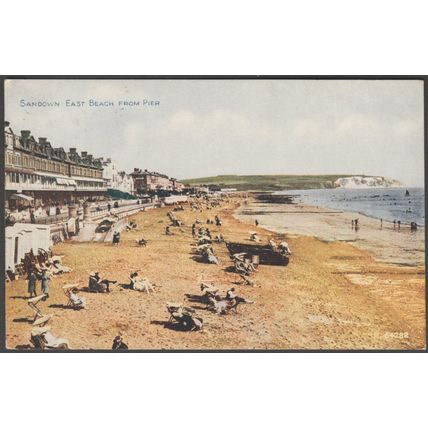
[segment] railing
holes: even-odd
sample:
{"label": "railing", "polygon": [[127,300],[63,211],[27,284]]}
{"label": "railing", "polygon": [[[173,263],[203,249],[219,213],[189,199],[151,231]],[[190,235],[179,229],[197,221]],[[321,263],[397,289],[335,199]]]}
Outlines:
{"label": "railing", "polygon": [[36,218],[36,224],[51,224],[63,222],[67,221],[69,219],[69,215],[68,213],[65,213],[56,215],[51,216],[43,217]]}
{"label": "railing", "polygon": [[[155,206],[155,203],[135,204],[124,204],[119,206],[119,208],[114,208],[112,207],[110,211],[106,208],[101,209],[97,210],[96,206],[92,208],[88,218],[108,217],[106,216],[111,215],[115,215],[119,216],[124,213],[145,208],[151,208]],[[39,216],[35,218],[35,224],[41,224],[48,225],[58,223],[65,222],[69,220],[69,213],[61,213],[61,214],[45,216]],[[30,218],[27,216],[24,218],[19,218],[17,221],[21,223],[32,223]],[[78,212],[80,218],[84,210],[80,208]]]}
{"label": "railing", "polygon": [[102,209],[98,210],[94,209],[96,210],[91,210],[89,217],[92,218],[104,216],[108,216],[109,214],[109,210],[107,209]]}
{"label": "railing", "polygon": [[113,215],[119,215],[126,212],[151,207],[153,207],[154,203],[138,204],[134,202],[133,204],[128,204],[124,205],[120,204],[118,208],[111,207],[111,210],[105,209],[107,208],[98,210],[95,208],[92,209],[90,214],[90,218],[94,218],[106,216],[110,214]]}
{"label": "railing", "polygon": [[[44,216],[36,217],[35,220],[34,224],[43,224],[45,225],[58,223],[67,221],[69,218],[69,214],[67,213],[63,213],[56,215]],[[32,223],[30,218],[21,218],[20,220],[19,218],[19,223]]]}

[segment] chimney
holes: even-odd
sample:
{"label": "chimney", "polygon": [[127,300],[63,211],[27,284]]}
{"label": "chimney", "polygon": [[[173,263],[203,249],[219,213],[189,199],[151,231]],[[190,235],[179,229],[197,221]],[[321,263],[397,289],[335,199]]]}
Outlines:
{"label": "chimney", "polygon": [[106,162],[107,161],[109,163],[111,163],[111,158],[107,158]]}
{"label": "chimney", "polygon": [[88,157],[87,156],[87,151],[82,151],[81,153],[81,157],[84,158]]}
{"label": "chimney", "polygon": [[93,155],[89,154],[86,156],[89,161],[92,161],[93,157]]}
{"label": "chimney", "polygon": [[69,151],[69,153],[74,154],[76,154],[77,153],[76,148],[70,148]]}
{"label": "chimney", "polygon": [[24,138],[29,138],[31,134],[31,131],[29,130],[21,130],[21,136]]}
{"label": "chimney", "polygon": [[10,122],[6,121],[4,123],[4,127],[7,128],[10,126]]}
{"label": "chimney", "polygon": [[39,137],[39,139],[38,139],[40,144],[43,145],[45,145],[47,142],[47,138],[43,137]]}

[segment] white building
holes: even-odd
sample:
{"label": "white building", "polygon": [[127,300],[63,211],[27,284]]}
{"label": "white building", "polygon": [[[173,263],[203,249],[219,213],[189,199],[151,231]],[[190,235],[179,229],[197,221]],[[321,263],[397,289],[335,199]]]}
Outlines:
{"label": "white building", "polygon": [[102,158],[99,160],[101,160],[103,168],[103,178],[105,182],[107,188],[117,189],[118,187],[118,175],[119,173],[118,168],[116,163],[111,160],[111,158],[104,159]]}
{"label": "white building", "polygon": [[129,175],[124,172],[126,171],[120,171],[118,174],[118,180],[117,189],[123,192],[131,194],[134,194],[134,182],[133,178]]}

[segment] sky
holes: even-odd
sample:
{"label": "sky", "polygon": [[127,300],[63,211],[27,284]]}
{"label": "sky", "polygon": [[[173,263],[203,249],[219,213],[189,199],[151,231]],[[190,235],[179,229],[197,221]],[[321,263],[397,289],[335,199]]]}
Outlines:
{"label": "sky", "polygon": [[[14,131],[31,130],[35,137],[47,137],[54,147],[75,147],[80,151],[87,151],[97,157],[110,157],[125,171],[130,172],[136,167],[161,172],[180,179],[225,174],[354,174],[379,175],[397,179],[409,186],[424,186],[424,170],[423,81],[307,80],[8,80],[5,84],[5,117]],[[35,102],[60,104],[52,106],[27,106]],[[89,105],[90,99],[100,103],[108,102],[114,105]],[[139,101],[140,105],[123,105],[128,101]]]}

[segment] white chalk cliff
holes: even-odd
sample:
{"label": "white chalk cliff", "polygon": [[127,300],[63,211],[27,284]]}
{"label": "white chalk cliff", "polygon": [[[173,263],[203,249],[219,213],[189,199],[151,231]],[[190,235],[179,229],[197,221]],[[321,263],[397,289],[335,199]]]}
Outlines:
{"label": "white chalk cliff", "polygon": [[402,183],[397,180],[379,176],[351,176],[337,179],[334,183],[334,187],[347,188],[378,188],[399,187],[403,187],[403,183]]}

